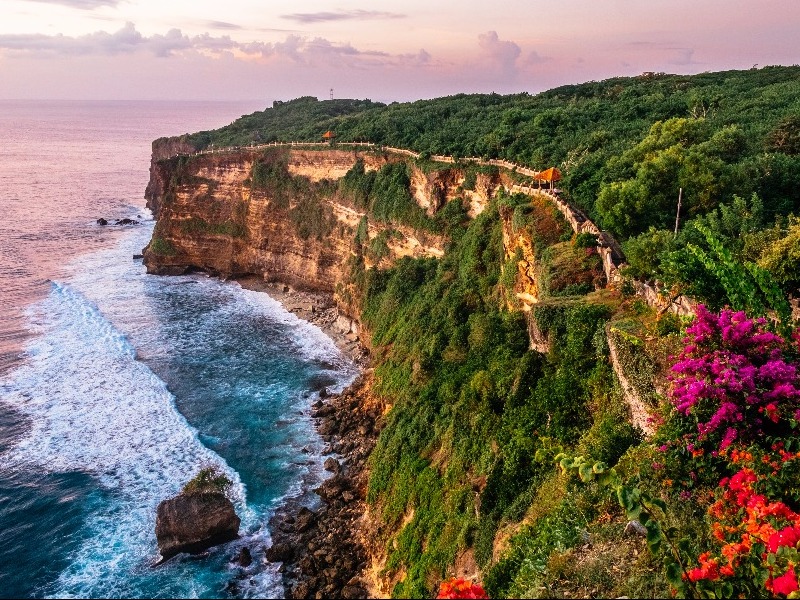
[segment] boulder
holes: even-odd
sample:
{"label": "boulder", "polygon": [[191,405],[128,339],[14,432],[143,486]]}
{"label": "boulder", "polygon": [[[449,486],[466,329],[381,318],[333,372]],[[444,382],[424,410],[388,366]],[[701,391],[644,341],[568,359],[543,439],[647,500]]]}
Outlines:
{"label": "boulder", "polygon": [[237,539],[240,522],[240,518],[236,515],[232,502],[222,493],[202,493],[200,494],[184,494],[162,501],[157,508],[156,536],[159,549],[164,561],[181,552],[199,553],[213,546]]}
{"label": "boulder", "polygon": [[104,226],[108,225],[108,221],[104,218],[100,217],[102,218],[98,218],[96,221],[98,225]]}
{"label": "boulder", "polygon": [[296,531],[301,533],[308,530],[312,526],[315,521],[316,516],[314,512],[304,506],[298,513],[296,519]]}
{"label": "boulder", "polygon": [[270,548],[266,550],[266,559],[270,562],[274,563],[279,562],[284,562],[293,559],[295,556],[295,549],[293,545],[289,543],[279,542],[275,542]]}
{"label": "boulder", "polygon": [[247,547],[243,547],[240,551],[235,561],[241,566],[246,568],[252,564],[252,557],[251,553]]}

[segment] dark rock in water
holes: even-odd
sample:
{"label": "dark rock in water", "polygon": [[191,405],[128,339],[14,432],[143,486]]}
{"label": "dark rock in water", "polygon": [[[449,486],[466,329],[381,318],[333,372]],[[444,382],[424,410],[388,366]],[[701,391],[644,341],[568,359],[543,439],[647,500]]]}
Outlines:
{"label": "dark rock in water", "polygon": [[164,560],[182,552],[199,553],[210,547],[238,538],[240,519],[236,514],[232,502],[222,493],[203,493],[201,494],[182,494],[161,502],[157,509],[156,536],[160,552]]}
{"label": "dark rock in water", "polygon": [[266,552],[266,557],[268,561],[273,563],[280,562],[284,562],[295,557],[295,549],[290,543],[275,542]]}
{"label": "dark rock in water", "polygon": [[133,219],[127,218],[122,218],[124,219],[119,219],[115,221],[115,225],[137,225],[140,223],[139,222]]}
{"label": "dark rock in water", "polygon": [[133,254],[133,260],[143,259],[143,254]]}
{"label": "dark rock in water", "polygon": [[326,398],[330,395],[329,394],[327,387],[322,387],[319,391],[319,397],[322,398]]}
{"label": "dark rock in water", "polygon": [[108,225],[108,221],[106,219],[102,218],[98,218],[96,222],[99,225],[104,226]]}
{"label": "dark rock in water", "polygon": [[247,547],[243,547],[240,551],[237,557],[236,561],[239,565],[243,567],[249,567],[252,563],[252,556],[250,551]]}

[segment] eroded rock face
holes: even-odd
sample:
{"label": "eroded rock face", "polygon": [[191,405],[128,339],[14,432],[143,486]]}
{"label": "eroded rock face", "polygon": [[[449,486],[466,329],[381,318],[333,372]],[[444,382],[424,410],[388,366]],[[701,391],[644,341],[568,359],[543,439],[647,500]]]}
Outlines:
{"label": "eroded rock face", "polygon": [[211,547],[237,538],[240,521],[230,500],[220,493],[207,493],[203,494],[184,494],[162,501],[157,508],[156,537],[160,553],[165,560],[181,552],[198,553]]}
{"label": "eroded rock face", "polygon": [[[253,163],[263,160],[309,187],[324,179],[334,182],[348,171],[357,160],[364,160],[366,170],[375,170],[397,157],[349,152],[275,149],[265,157],[263,152],[243,149],[238,151],[158,160],[165,152],[154,153],[147,193],[148,205],[158,220],[151,242],[143,254],[148,273],[164,275],[182,274],[196,269],[225,277],[255,275],[269,282],[280,282],[302,291],[333,293],[349,272],[348,262],[353,256],[355,235],[365,213],[338,192],[306,197],[301,192],[281,193],[274,187],[281,182],[274,178],[265,186],[252,186]],[[442,256],[445,243],[444,237],[427,232],[416,232],[406,226],[368,220],[367,235],[372,240],[389,228],[393,232],[385,242],[389,252],[380,262],[386,267],[399,257]],[[302,227],[314,214],[321,229],[315,233]]]}

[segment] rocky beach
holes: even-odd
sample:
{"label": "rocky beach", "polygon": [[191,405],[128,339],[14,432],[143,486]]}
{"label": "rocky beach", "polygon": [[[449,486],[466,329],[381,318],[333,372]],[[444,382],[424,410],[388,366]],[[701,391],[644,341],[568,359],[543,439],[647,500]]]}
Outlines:
{"label": "rocky beach", "polygon": [[326,597],[367,598],[375,585],[367,575],[372,537],[365,535],[369,529],[366,496],[368,480],[367,459],[377,440],[386,406],[371,393],[372,379],[368,349],[361,343],[356,323],[339,312],[332,297],[327,294],[295,290],[288,286],[264,281],[255,276],[235,279],[244,288],[265,293],[279,302],[290,312],[322,329],[359,367],[362,373],[350,386],[338,395],[325,388],[315,391],[317,396],[311,407],[311,414],[326,445],[323,453],[332,455],[325,460],[324,467],[331,475],[317,487],[289,500],[269,521],[273,545],[266,550],[267,561],[281,564],[280,570],[287,598],[322,598]]}

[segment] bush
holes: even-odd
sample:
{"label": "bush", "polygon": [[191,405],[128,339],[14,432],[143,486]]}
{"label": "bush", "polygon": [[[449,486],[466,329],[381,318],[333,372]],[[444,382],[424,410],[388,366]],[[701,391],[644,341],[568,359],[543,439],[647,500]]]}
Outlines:
{"label": "bush", "polygon": [[177,252],[174,247],[169,241],[159,237],[153,237],[149,245],[149,248],[154,254],[162,256],[174,256]]}
{"label": "bush", "polygon": [[208,466],[202,468],[195,477],[184,486],[182,493],[189,495],[198,494],[223,494],[227,495],[232,485],[232,481],[215,466]]}

